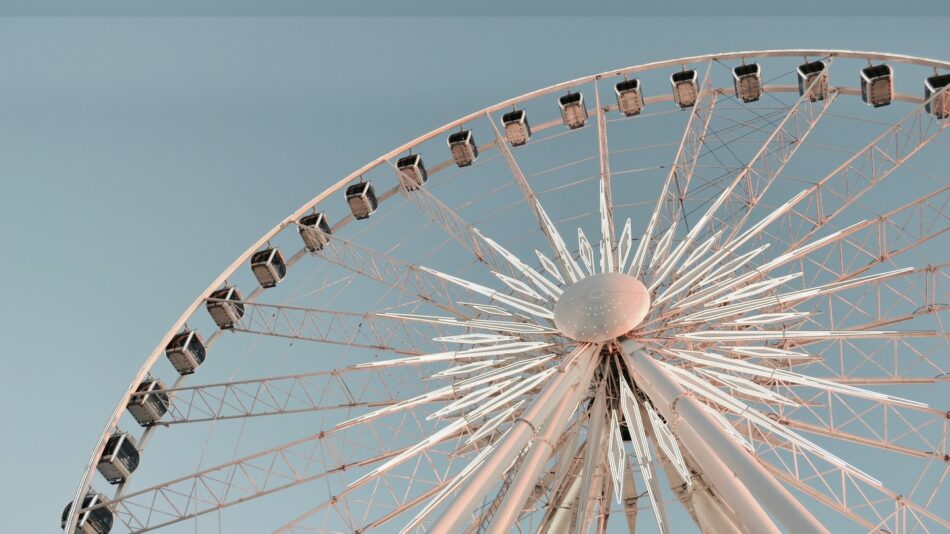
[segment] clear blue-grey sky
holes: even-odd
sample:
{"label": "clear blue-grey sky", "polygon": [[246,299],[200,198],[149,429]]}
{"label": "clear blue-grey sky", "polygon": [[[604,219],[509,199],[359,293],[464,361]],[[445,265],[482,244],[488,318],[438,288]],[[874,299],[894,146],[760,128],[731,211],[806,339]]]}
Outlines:
{"label": "clear blue-grey sky", "polygon": [[[795,2],[775,12],[804,16],[775,18],[695,17],[416,17],[428,11],[410,5],[399,18],[324,18],[294,2],[281,14],[308,14],[302,17],[55,17],[42,15],[69,14],[75,3],[37,5],[9,0],[0,14],[34,16],[0,18],[0,279],[6,280],[2,321],[3,361],[0,401],[6,422],[0,447],[2,529],[6,532],[53,532],[103,422],[146,355],[185,306],[246,246],[304,201],[375,156],[452,119],[508,97],[580,75],[643,62],[714,51],[812,47],[878,50],[947,59],[950,54],[948,3],[921,1],[926,17],[821,18],[825,2]],[[880,14],[895,9],[896,2],[828,3],[835,13]],[[552,12],[572,14],[577,2],[552,6]],[[392,3],[376,2],[381,13],[395,15]],[[630,9],[616,2],[603,13],[625,13]],[[227,13],[212,3],[203,16]],[[436,13],[450,15],[441,3],[429,2]],[[669,2],[655,13],[671,15],[675,7]],[[117,3],[99,2],[102,15]],[[762,15],[761,2],[745,3]],[[404,76],[407,64],[420,76]],[[712,2],[698,2],[696,8],[708,10]]]}

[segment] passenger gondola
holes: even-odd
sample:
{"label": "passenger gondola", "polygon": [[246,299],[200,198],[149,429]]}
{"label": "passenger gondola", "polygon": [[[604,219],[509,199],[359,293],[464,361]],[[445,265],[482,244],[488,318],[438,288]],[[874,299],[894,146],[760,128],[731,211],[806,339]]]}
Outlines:
{"label": "passenger gondola", "polygon": [[558,99],[558,103],[561,110],[562,118],[565,125],[572,129],[576,129],[585,126],[588,118],[588,113],[584,103],[583,95],[579,92],[575,93],[569,93],[563,96]]}
{"label": "passenger gondola", "polygon": [[97,465],[97,469],[110,484],[117,484],[124,483],[138,467],[140,459],[140,455],[133,437],[127,433],[117,432],[111,436],[107,442]]}
{"label": "passenger gondola", "polygon": [[471,165],[478,157],[478,149],[473,137],[471,130],[465,130],[448,135],[447,142],[452,154],[454,160],[459,167],[466,167]]}
{"label": "passenger gondola", "polygon": [[250,266],[261,287],[266,288],[273,288],[286,276],[287,270],[286,264],[283,256],[277,248],[268,248],[253,254],[250,261]]}
{"label": "passenger gondola", "polygon": [[209,300],[206,305],[207,310],[218,326],[222,329],[230,329],[243,317],[245,310],[240,291],[235,287],[227,287],[214,291],[208,298],[217,300]]}
{"label": "passenger gondola", "polygon": [[298,222],[298,229],[306,248],[311,252],[318,252],[328,243],[332,232],[325,213],[321,212],[317,212],[302,217]]}
{"label": "passenger gondola", "polygon": [[375,211],[378,206],[378,201],[373,188],[370,182],[360,182],[348,187],[345,193],[346,199],[355,218],[359,220],[366,219]]}
{"label": "passenger gondola", "polygon": [[736,96],[746,103],[758,101],[762,93],[761,74],[760,66],[756,63],[739,65],[733,69],[734,85]]}
{"label": "passenger gondola", "polygon": [[[166,356],[175,368],[181,375],[192,374],[204,362],[206,355],[206,349],[201,336],[198,332],[186,330],[174,336],[166,347],[165,352]],[[211,304],[230,304],[232,303],[217,302],[213,303],[209,302],[209,313]],[[212,299],[216,293],[224,295],[223,290],[219,290],[212,294]],[[216,311],[220,316],[226,317],[222,310]],[[212,312],[212,317],[215,318],[215,312]],[[243,315],[243,305],[241,311]]]}
{"label": "passenger gondola", "polygon": [[805,96],[807,91],[807,96],[811,102],[823,100],[827,97],[829,91],[828,74],[827,65],[822,61],[802,63],[797,69],[798,84],[800,96]]}
{"label": "passenger gondola", "polygon": [[864,68],[860,71],[861,83],[861,95],[864,102],[874,107],[879,107],[889,105],[893,98],[893,70],[888,64],[881,64]]}
{"label": "passenger gondola", "polygon": [[502,120],[505,128],[508,141],[513,147],[524,146],[532,135],[525,111],[516,109],[503,115]]}
{"label": "passenger gondola", "polygon": [[623,114],[628,117],[638,115],[644,106],[644,104],[640,88],[640,83],[638,79],[625,80],[616,84],[614,88],[617,100],[618,107]]}
{"label": "passenger gondola", "polygon": [[126,408],[140,426],[149,427],[156,423],[167,413],[170,402],[163,383],[156,379],[146,379],[140,383],[135,392],[130,398]]}
{"label": "passenger gondola", "polygon": [[694,106],[698,98],[697,73],[695,70],[685,70],[679,72],[673,73],[670,78],[672,86],[674,102],[682,108],[688,108]]}
{"label": "passenger gondola", "polygon": [[932,114],[936,117],[942,119],[950,118],[950,89],[943,90],[942,93],[936,94],[949,85],[950,85],[950,74],[935,75],[926,79],[925,84],[924,98],[926,102],[925,107],[927,112]]}
{"label": "passenger gondola", "polygon": [[[108,534],[112,529],[114,518],[112,511],[106,505],[89,511],[81,511],[77,517],[72,534]],[[81,510],[85,510],[98,504],[106,500],[104,496],[94,491],[89,491],[83,499],[81,506]],[[62,513],[61,520],[61,529],[65,530],[71,512],[72,502],[69,502],[66,506]]]}
{"label": "passenger gondola", "polygon": [[[400,175],[399,177],[400,181],[408,191],[417,190],[427,182],[428,174],[420,154],[411,154],[401,158],[397,162],[397,167]],[[456,151],[453,148],[453,157]]]}

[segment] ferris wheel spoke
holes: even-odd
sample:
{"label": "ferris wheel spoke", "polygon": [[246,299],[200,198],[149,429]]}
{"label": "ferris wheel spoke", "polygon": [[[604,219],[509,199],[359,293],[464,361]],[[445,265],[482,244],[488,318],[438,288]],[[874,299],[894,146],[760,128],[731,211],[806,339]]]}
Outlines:
{"label": "ferris wheel spoke", "polygon": [[[829,96],[817,102],[812,102],[808,96],[811,86],[805,92],[786,112],[784,117],[775,127],[752,158],[745,166],[726,195],[721,207],[721,228],[713,224],[710,231],[722,230],[727,233],[731,228],[731,233],[726,235],[725,244],[733,242],[744,227],[754,208],[793,158],[839,96],[837,91],[830,92]],[[817,78],[812,84],[818,83]]]}
{"label": "ferris wheel spoke", "polygon": [[[360,499],[352,495],[372,485],[377,486],[388,484],[387,475],[383,474],[369,478],[362,479],[348,486],[332,497],[320,503],[274,530],[275,534],[311,530],[306,524],[320,520],[323,525],[328,518],[324,516],[336,513],[338,520],[342,520],[355,532],[364,532],[376,528],[397,518],[405,518],[405,514],[423,502],[440,493],[453,482],[451,477],[447,476],[448,470],[436,469],[431,460],[430,463],[434,470],[434,480],[430,482],[417,480],[410,492],[401,491],[399,495],[389,492],[389,499],[379,499],[374,495],[372,502],[361,504],[367,508],[365,512],[354,513],[348,508],[356,507]],[[390,509],[389,513],[377,518],[368,524],[360,524],[372,510],[370,505],[376,505],[384,509]],[[348,509],[346,513],[333,510],[340,503],[345,503]],[[398,483],[400,477],[392,477],[392,483]],[[420,485],[423,491],[418,491]]]}
{"label": "ferris wheel spoke", "polygon": [[704,147],[706,134],[713,117],[719,94],[711,89],[711,63],[707,68],[701,85],[697,93],[697,99],[691,111],[678,147],[656,203],[628,270],[629,275],[640,277],[643,271],[651,243],[657,231],[671,227],[678,221],[682,210],[681,199],[689,189],[698,158]]}
{"label": "ferris wheel spoke", "polygon": [[[735,219],[743,213],[747,214],[757,201],[757,195],[763,194],[770,184],[779,176],[836,97],[836,93],[821,102],[818,110],[813,109],[810,99],[806,96],[800,97],[762,144],[754,155],[724,188],[699,219],[695,221],[683,239],[654,271],[651,289],[663,283],[685,253],[698,240],[708,235],[722,234],[732,227],[732,234],[722,245],[721,251],[701,261],[692,270],[700,270],[713,264],[723,255],[736,250],[764,230],[776,212],[740,235],[735,235],[742,229]],[[717,215],[721,210],[723,214],[717,219],[724,221],[722,229],[716,227]]]}
{"label": "ferris wheel spoke", "polygon": [[615,244],[615,236],[613,214],[613,206],[611,182],[610,158],[605,110],[601,102],[599,90],[599,83],[595,80],[594,85],[599,161],[600,191],[599,195],[601,230],[601,272],[611,272],[615,269],[613,257]]}
{"label": "ferris wheel spoke", "polygon": [[[232,331],[296,339],[361,348],[380,350],[407,355],[419,355],[425,352],[418,344],[434,337],[448,335],[437,323],[422,323],[408,320],[398,314],[386,313],[359,313],[243,301],[247,313]],[[428,324],[425,329],[418,324]]]}
{"label": "ferris wheel spoke", "polygon": [[577,280],[583,278],[582,271],[574,260],[561,236],[541,205],[539,200],[528,181],[510,148],[504,140],[491,114],[486,116],[493,129],[496,137],[496,145],[504,156],[510,172],[522,192],[525,201],[532,210],[542,231],[546,237],[562,268],[570,280]]}
{"label": "ferris wheel spoke", "polygon": [[393,406],[407,400],[387,387],[368,387],[372,384],[388,382],[371,369],[352,367],[337,370],[271,377],[154,390],[148,394],[165,394],[169,396],[169,406],[166,415],[154,425],[163,426],[275,415],[326,411],[340,411]]}
{"label": "ferris wheel spoke", "polygon": [[341,473],[346,470],[360,468],[384,461],[403,451],[398,449],[348,462],[342,461],[336,464],[320,453],[321,443],[334,434],[334,430],[328,430],[189,475],[130,493],[113,500],[108,500],[88,509],[110,507],[135,532],[149,531],[176,523]]}
{"label": "ferris wheel spoke", "polygon": [[805,191],[805,195],[795,201],[795,209],[789,210],[776,222],[777,226],[788,229],[792,234],[789,248],[794,248],[812,238],[819,229],[825,227],[859,198],[879,184],[939,136],[950,124],[949,120],[941,120],[928,113],[923,103],[917,107]]}
{"label": "ferris wheel spoke", "polygon": [[374,250],[334,236],[322,249],[312,254],[329,262],[383,284],[392,289],[418,297],[451,313],[464,317],[466,314],[453,304],[461,301],[472,300],[473,293],[448,283],[441,279],[424,272],[417,266],[399,260],[388,254]]}
{"label": "ferris wheel spoke", "polygon": [[499,272],[503,271],[513,276],[517,277],[519,273],[513,272],[508,264],[496,256],[495,251],[481,245],[472,225],[467,222],[454,210],[445,204],[424,187],[411,191],[402,191],[407,200],[435,223],[443,228],[448,236],[454,239],[465,249],[471,252],[476,259],[484,263],[492,269]]}
{"label": "ferris wheel spoke", "polygon": [[[885,428],[882,435],[871,437],[856,433],[842,430],[839,428],[847,426],[848,422],[840,423],[834,427],[803,422],[789,417],[780,416],[775,420],[781,425],[810,434],[836,439],[914,457],[942,461],[946,459],[947,455],[946,446],[944,450],[934,449],[919,449],[895,443],[911,434],[920,434],[920,427],[911,429],[894,438],[888,439],[885,434],[894,433]],[[922,423],[916,422],[924,427],[933,424],[943,424],[937,418],[946,419],[945,414],[933,417],[929,422]],[[865,432],[870,433],[875,429],[865,428]]]}

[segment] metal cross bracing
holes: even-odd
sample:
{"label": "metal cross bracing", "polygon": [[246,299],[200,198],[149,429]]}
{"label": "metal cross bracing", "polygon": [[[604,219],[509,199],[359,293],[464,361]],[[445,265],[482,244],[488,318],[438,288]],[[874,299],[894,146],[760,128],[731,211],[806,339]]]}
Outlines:
{"label": "metal cross bracing", "polygon": [[[798,493],[867,528],[893,532],[936,531],[950,527],[937,510],[940,482],[948,466],[946,411],[758,376],[741,383],[679,358],[678,350],[719,351],[726,336],[738,347],[760,347],[750,335],[761,332],[772,341],[766,347],[805,354],[804,358],[757,360],[766,367],[882,392],[947,381],[939,354],[948,350],[942,320],[946,308],[945,263],[926,261],[946,232],[947,181],[921,170],[936,185],[900,207],[881,212],[863,202],[898,168],[916,173],[908,161],[938,137],[947,124],[918,108],[823,178],[804,179],[802,194],[777,203],[789,160],[815,147],[807,139],[837,100],[857,94],[854,88],[833,86],[824,101],[800,99],[776,106],[751,106],[743,119],[743,105],[724,104],[732,89],[713,87],[706,76],[670,169],[655,228],[646,239],[625,241],[610,228],[623,213],[614,202],[610,183],[628,169],[610,164],[612,155],[632,148],[612,136],[605,115],[617,108],[601,101],[599,77],[574,85],[594,96],[590,128],[553,135],[596,140],[599,175],[570,184],[545,184],[543,190],[600,182],[601,231],[601,270],[611,269],[623,247],[638,255],[656,304],[639,337],[666,366],[673,362],[770,417],[777,428],[738,417],[707,399],[701,401],[725,415],[768,472]],[[384,411],[376,418],[285,444],[142,490],[133,487],[106,504],[129,531],[152,529],[323,480],[336,483],[327,498],[285,526],[286,531],[396,529],[435,497],[441,504],[417,526],[428,530],[452,510],[491,501],[493,513],[476,512],[472,524],[539,526],[557,502],[555,480],[567,457],[581,456],[580,469],[570,480],[588,480],[579,498],[591,506],[569,508],[569,528],[604,530],[610,520],[652,521],[645,493],[636,493],[637,473],[645,466],[631,461],[611,472],[608,431],[588,445],[592,427],[571,423],[593,415],[592,409],[545,412],[565,427],[541,425],[520,405],[488,435],[470,446],[462,443],[488,420],[452,427],[453,417],[426,419],[433,411],[464,396],[429,398],[402,410],[384,412],[412,399],[404,390],[371,389],[376,370],[362,367],[167,388],[172,400],[161,426],[321,411],[337,415]],[[309,295],[319,306],[258,302],[272,293],[255,289],[242,303],[247,312],[234,331],[388,352],[395,359],[431,356],[434,338],[451,338],[465,331],[505,337],[499,328],[531,329],[534,319],[512,315],[498,323],[478,323],[490,307],[505,308],[466,286],[355,242],[335,229],[329,245],[316,254],[320,259],[382,286],[399,299],[367,312],[334,310],[334,293]],[[514,263],[505,253],[531,258],[510,239],[500,249],[429,190],[404,191],[397,186],[384,197],[399,193],[472,255],[468,269],[488,268],[511,278],[501,295],[516,303],[516,279],[535,292],[533,273],[554,280],[541,262]],[[710,464],[683,448],[683,464],[693,471],[693,484],[705,484],[712,501],[674,485],[676,466],[655,445],[660,439],[648,423],[644,430],[664,486],[660,502],[682,502],[698,526],[713,521],[740,521],[723,501],[723,479],[706,482],[698,472]],[[898,494],[780,432],[778,426],[815,440],[916,461],[909,490]],[[585,257],[583,240],[576,249],[558,228],[571,221],[544,212],[529,185],[523,198],[504,210],[528,204],[553,247],[559,275],[586,276],[596,262]],[[711,322],[682,322],[685,317],[763,297],[852,282],[797,300],[755,307],[755,314],[785,316],[780,323],[734,323],[751,312],[719,316]],[[457,501],[476,484],[457,475],[475,456],[500,449],[524,451],[520,461],[508,465],[493,453],[470,476],[510,483],[503,495],[494,487]],[[523,193],[528,181],[514,157],[530,159],[531,147],[511,149],[493,120],[495,140],[479,148],[499,151]],[[697,289],[684,281],[707,261],[711,270],[736,261],[730,286],[716,282]],[[561,362],[569,344],[557,334],[517,332],[513,337],[557,341],[548,348],[515,357],[516,363],[549,351]],[[641,514],[608,504],[622,476],[623,500],[640,500]],[[509,361],[459,375],[456,381],[501,370]],[[414,449],[440,428],[456,429],[420,450]],[[527,403],[548,389],[541,383],[523,394]],[[406,362],[413,372],[424,377],[432,365]],[[829,338],[796,334],[824,330],[843,333]],[[335,457],[304,468],[300,465],[328,452]],[[743,255],[765,244],[772,249],[748,260]],[[535,134],[560,125],[556,120],[536,124]],[[598,404],[593,390],[585,387],[580,399]],[[765,96],[779,95],[791,88],[766,87]],[[857,223],[842,214],[873,213]],[[414,450],[394,468],[379,467]],[[652,417],[648,394],[640,418]],[[759,395],[775,395],[792,403],[765,401]],[[430,167],[433,174],[451,166],[450,160]],[[555,281],[547,288],[556,294],[568,285]],[[415,316],[437,308],[446,317]],[[667,99],[647,95],[648,106]],[[490,118],[495,109],[467,119]],[[600,423],[609,430],[609,408]],[[387,166],[393,154],[375,163]],[[901,95],[898,102],[921,102]]]}

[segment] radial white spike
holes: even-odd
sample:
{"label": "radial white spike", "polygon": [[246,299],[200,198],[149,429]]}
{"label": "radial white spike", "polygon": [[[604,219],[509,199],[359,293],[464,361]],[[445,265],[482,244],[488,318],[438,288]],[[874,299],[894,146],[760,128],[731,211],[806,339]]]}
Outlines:
{"label": "radial white spike", "polygon": [[722,230],[716,232],[692,252],[690,254],[682,263],[676,272],[679,274],[685,271],[690,266],[700,259],[718,240],[721,236]]}
{"label": "radial white spike", "polygon": [[354,368],[372,368],[424,364],[445,361],[519,354],[548,347],[551,343],[528,341],[521,341],[492,345],[484,345],[464,350],[444,352],[362,363],[355,365]]}
{"label": "radial white spike", "polygon": [[838,393],[864,398],[873,399],[892,404],[900,404],[917,408],[928,406],[923,403],[831,381],[771,367],[766,367],[744,360],[739,360],[725,357],[714,353],[673,349],[669,351],[680,357],[699,364],[773,380],[778,380]]}
{"label": "radial white spike", "polygon": [[484,295],[514,308],[536,316],[548,319],[553,319],[553,315],[551,311],[545,308],[518,298],[510,296],[488,287],[453,276],[424,266],[419,266],[421,270],[460,286]]}
{"label": "radial white spike", "polygon": [[547,301],[546,298],[535,291],[529,286],[523,282],[500,273],[494,272],[492,273],[505,284],[514,291],[538,300]]}
{"label": "radial white spike", "polygon": [[513,402],[520,396],[537,386],[557,371],[557,368],[551,367],[536,374],[523,379],[510,385],[497,396],[485,404],[468,413],[465,417],[473,421],[480,417],[492,412],[501,407]]}
{"label": "radial white spike", "polygon": [[690,475],[675,437],[666,424],[656,412],[650,404],[645,403],[644,407],[652,426],[656,442],[670,461],[672,465],[687,486],[691,486],[692,482]]}
{"label": "radial white spike", "polygon": [[801,191],[779,207],[769,212],[764,218],[760,220],[746,231],[730,242],[725,244],[723,248],[732,251],[736,250],[765,229],[773,222],[791,210],[803,198],[810,192],[806,189]]}
{"label": "radial white spike", "polygon": [[468,393],[427,416],[425,420],[431,420],[445,417],[464,409],[477,403],[491,395],[497,393],[515,381],[515,379],[509,379],[498,383],[489,385],[483,388]]}
{"label": "radial white spike", "polygon": [[477,228],[473,228],[474,233],[479,236],[482,240],[508,261],[511,266],[522,273],[543,292],[556,299],[560,294],[561,290],[540,273],[523,262],[523,261],[500,244],[479,232]]}
{"label": "radial white spike", "polygon": [[376,314],[379,316],[385,317],[450,326],[455,326],[511,333],[534,334],[556,334],[558,331],[533,323],[492,320],[460,320],[453,317],[422,315],[388,312]]}
{"label": "radial white spike", "polygon": [[[771,246],[770,242],[760,246],[734,258],[713,271],[699,281],[699,285],[706,286],[724,277],[731,275],[740,268],[745,266],[752,260]],[[726,251],[722,250],[720,253],[725,257]]]}
{"label": "radial white spike", "polygon": [[630,218],[627,218],[617,246],[617,261],[616,270],[619,272],[624,272],[626,267],[626,263],[632,248],[632,223]]}
{"label": "radial white spike", "polygon": [[613,483],[614,495],[618,504],[622,504],[623,484],[623,472],[625,468],[625,452],[616,409],[611,409],[610,425],[608,435],[608,461]]}
{"label": "radial white spike", "polygon": [[663,235],[658,242],[656,247],[655,247],[648,266],[652,268],[660,261],[664,258],[675,234],[676,226],[675,221]]}
{"label": "radial white spike", "polygon": [[546,355],[517,361],[501,368],[492,370],[457,383],[455,384],[456,390],[466,389],[492,381],[508,377],[528,370],[529,369],[540,366],[549,361],[555,356],[552,355]]}
{"label": "radial white spike", "polygon": [[[771,245],[767,243],[732,260],[731,260],[709,274],[699,279],[696,285],[700,287],[708,285],[709,286],[685,297],[675,304],[675,308],[684,308],[701,303],[733,287],[737,281],[748,279],[748,277],[754,276],[760,271],[753,271],[736,279],[727,278],[740,268],[746,265]],[[674,291],[675,282],[668,293],[678,293],[688,287],[684,286]],[[708,268],[716,264],[713,260],[707,266],[705,262],[695,270],[700,270],[704,267]],[[728,253],[721,249],[715,256],[719,258],[723,257]]]}
{"label": "radial white spike", "polygon": [[718,349],[735,353],[744,356],[769,359],[812,359],[812,355],[787,350],[779,348],[762,346],[757,347],[753,346],[746,347],[740,346],[719,346]]}
{"label": "radial white spike", "polygon": [[427,403],[445,399],[452,398],[455,394],[453,387],[449,385],[421,395],[375,410],[340,423],[334,428],[339,429],[345,428],[370,421],[381,417]]}
{"label": "radial white spike", "polygon": [[723,323],[723,325],[732,326],[739,326],[758,325],[771,324],[779,322],[786,322],[796,320],[800,320],[813,315],[811,312],[777,312],[775,313],[768,313],[755,315],[738,319],[732,322]]}
{"label": "radial white spike", "polygon": [[563,285],[565,281],[554,262],[541,252],[535,249],[535,252],[545,271]]}
{"label": "radial white spike", "polygon": [[583,272],[575,261],[563,239],[539,201],[535,199],[536,205],[543,224],[554,242],[555,252],[566,272],[568,278],[572,283],[584,278]]}
{"label": "radial white spike", "polygon": [[511,358],[504,358],[502,359],[494,359],[469,363],[452,367],[426,377],[426,379],[437,379],[457,376],[474,372],[484,368],[499,365],[508,361]]}
{"label": "radial white spike", "polygon": [[642,420],[638,403],[631,388],[623,378],[620,382],[621,393],[620,398],[621,409],[628,426],[628,430],[641,471],[643,478],[646,483],[649,497],[659,529],[664,534],[669,534],[669,525],[657,479],[656,479],[652,456]]}
{"label": "radial white spike", "polygon": [[601,233],[601,247],[602,253],[601,258],[602,268],[602,272],[614,272],[613,257],[613,238],[611,235],[611,225],[610,216],[605,185],[605,180],[600,180],[599,194]]}
{"label": "radial white spike", "polygon": [[[646,229],[641,237],[635,254],[627,273],[635,277],[639,278],[642,273],[646,254],[655,229],[658,222],[660,210],[663,206],[659,203],[652,213]],[[660,199],[661,201],[668,187],[669,183],[672,178],[672,172],[664,184]]]}
{"label": "radial white spike", "polygon": [[721,382],[732,389],[743,394],[794,407],[799,407],[798,403],[761,385],[741,377],[730,375],[726,373],[704,368],[697,371]]}
{"label": "radial white spike", "polygon": [[578,228],[577,230],[578,240],[578,245],[581,259],[590,275],[594,275],[597,271],[594,265],[594,254],[591,246],[582,229]]}
{"label": "radial white spike", "polygon": [[704,307],[709,307],[716,306],[720,304],[750,297],[767,292],[790,281],[802,276],[802,272],[798,272],[774,278],[770,278],[742,287],[737,290],[705,303]]}
{"label": "radial white spike", "polygon": [[491,334],[475,333],[466,334],[438,337],[432,339],[437,342],[465,344],[477,344],[496,343],[521,339],[516,336],[507,336]]}
{"label": "radial white spike", "polygon": [[511,317],[515,315],[505,308],[499,306],[487,304],[466,302],[461,301],[457,303],[469,307],[479,312],[486,313],[490,315],[495,315]]}
{"label": "radial white spike", "polygon": [[484,437],[513,415],[526,401],[522,400],[517,402],[508,408],[500,412],[495,416],[487,421],[474,433],[464,442],[468,445],[477,441]]}
{"label": "radial white spike", "polygon": [[667,290],[656,299],[655,303],[658,304],[665,302],[678,294],[684,291],[698,286],[697,281],[701,280],[708,272],[714,268],[719,259],[725,256],[725,251],[717,251],[712,257],[693,268],[680,275],[680,277],[671,283]]}

